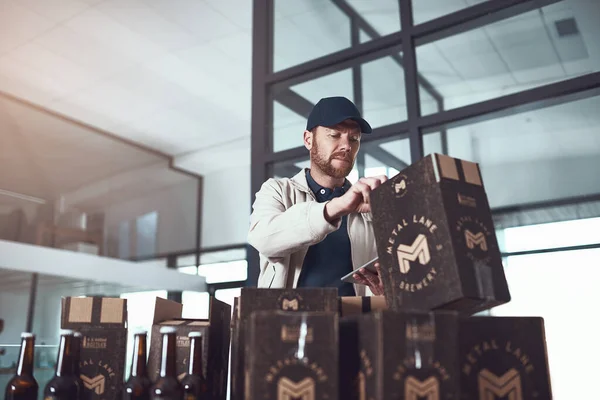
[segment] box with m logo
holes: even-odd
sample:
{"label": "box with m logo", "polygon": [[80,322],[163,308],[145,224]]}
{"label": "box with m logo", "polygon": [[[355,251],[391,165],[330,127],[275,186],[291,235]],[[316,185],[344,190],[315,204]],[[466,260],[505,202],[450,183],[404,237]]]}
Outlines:
{"label": "box with m logo", "polygon": [[463,319],[460,324],[459,341],[460,371],[462,399],[494,400],[499,399],[522,400],[548,400],[552,398],[546,347],[544,320],[538,317],[472,317]]}
{"label": "box with m logo", "polygon": [[330,400],[342,398],[338,396],[338,312],[257,311],[252,313],[247,323],[248,333],[245,350],[247,355],[245,359],[245,381],[244,400]]}
{"label": "box with m logo", "polygon": [[246,325],[252,313],[256,311],[317,312],[338,312],[338,293],[336,288],[308,288],[286,289],[254,288],[241,288],[241,293],[236,302],[234,321],[232,328],[231,389],[231,400],[238,400],[243,398],[244,386],[244,369],[246,353],[244,353],[246,332]]}
{"label": "box with m logo", "polygon": [[351,400],[398,399],[417,400],[422,399],[435,400],[459,398],[459,368],[457,347],[459,318],[457,313],[444,311],[432,312],[410,312],[376,311],[376,312],[340,318],[339,356],[340,360],[340,398]]}
{"label": "box with m logo", "polygon": [[382,271],[386,301],[392,310],[409,309],[433,310],[442,308],[472,314],[511,301],[507,285],[490,209],[478,164],[438,154],[432,154],[406,168],[371,193],[373,224]]}
{"label": "box with m logo", "polygon": [[63,297],[61,303],[61,328],[74,330],[81,333],[80,377],[83,388],[81,400],[111,400],[120,398],[123,384],[126,351],[127,333],[126,323],[127,319],[127,299],[100,297]]}

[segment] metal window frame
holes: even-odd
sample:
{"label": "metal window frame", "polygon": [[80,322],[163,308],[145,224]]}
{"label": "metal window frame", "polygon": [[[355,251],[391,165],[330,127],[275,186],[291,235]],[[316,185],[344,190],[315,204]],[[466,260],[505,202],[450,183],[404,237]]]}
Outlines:
{"label": "metal window frame", "polygon": [[[272,165],[278,163],[300,161],[307,158],[306,149],[301,146],[276,152],[273,151],[273,103],[275,99],[291,109],[301,109],[300,115],[306,114],[308,104],[294,95],[291,86],[327,75],[341,70],[352,69],[354,80],[361,80],[360,65],[370,61],[402,51],[402,57],[395,59],[403,66],[406,94],[408,120],[373,129],[373,134],[363,137],[362,144],[409,138],[412,163],[423,157],[423,134],[440,131],[442,151],[447,154],[446,129],[457,126],[543,108],[600,94],[600,72],[590,73],[586,75],[445,111],[443,99],[419,73],[416,54],[416,47],[478,28],[559,2],[564,0],[489,0],[414,26],[412,11],[412,0],[399,0],[401,31],[381,36],[376,33],[345,0],[331,0],[351,21],[352,46],[348,48],[278,71],[273,71],[274,0],[254,0],[253,23],[252,126],[251,203],[265,180],[271,177]],[[259,259],[257,251],[248,245],[248,286],[255,286],[259,270]],[[420,93],[421,87],[435,99],[438,109],[436,113],[423,116],[421,112]],[[357,43],[357,29],[371,33],[372,40],[365,43]],[[296,102],[286,104],[286,100],[295,98]]]}

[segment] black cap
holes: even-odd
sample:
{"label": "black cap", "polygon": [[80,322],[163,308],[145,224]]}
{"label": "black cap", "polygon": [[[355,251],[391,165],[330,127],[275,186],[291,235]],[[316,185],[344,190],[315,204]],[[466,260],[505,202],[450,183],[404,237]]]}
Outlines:
{"label": "black cap", "polygon": [[330,127],[349,119],[355,121],[359,124],[362,133],[371,133],[372,129],[368,122],[364,119],[355,105],[347,98],[339,96],[322,98],[313,108],[308,118],[306,130],[311,130],[318,126]]}

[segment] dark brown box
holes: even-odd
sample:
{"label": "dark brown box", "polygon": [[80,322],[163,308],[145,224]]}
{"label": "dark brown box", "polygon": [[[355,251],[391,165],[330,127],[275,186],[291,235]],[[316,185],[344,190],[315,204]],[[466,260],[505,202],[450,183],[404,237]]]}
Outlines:
{"label": "dark brown box", "polygon": [[443,308],[470,314],[510,301],[509,293],[488,201],[479,170],[478,164],[438,154],[432,154],[411,165],[373,191],[370,196],[378,254],[382,265],[382,277],[386,298],[391,309],[419,309],[428,310]]}
{"label": "dark brown box", "polygon": [[460,368],[462,399],[489,399],[504,398],[518,400],[552,400],[545,335],[544,322],[542,318],[536,317],[472,317],[461,320],[459,339]]}
{"label": "dark brown box", "polygon": [[409,312],[377,311],[377,312],[342,318],[339,323],[340,341],[340,398],[373,400],[384,399],[417,399],[421,398],[447,400],[459,398],[459,372],[458,354],[456,350],[459,318],[457,313],[441,311],[435,312]]}
{"label": "dark brown box", "polygon": [[177,373],[180,380],[187,374],[188,369],[190,345],[188,334],[194,331],[201,332],[203,336],[203,368],[209,387],[211,399],[218,400],[225,400],[227,395],[227,381],[229,357],[231,306],[211,296],[209,307],[209,319],[205,320],[181,318],[183,304],[160,298],[156,298],[154,318],[151,335],[148,363],[148,370],[150,378],[154,381],[158,376],[160,368],[160,360],[162,345],[162,338],[159,330],[165,326],[175,327],[177,331],[176,335],[177,339]]}
{"label": "dark brown box", "polygon": [[127,335],[126,323],[127,319],[127,300],[118,298],[86,297],[62,297],[61,302],[61,328],[75,330],[82,334],[80,365],[81,372],[80,377],[84,387],[82,393],[81,400],[112,400],[120,398],[123,384],[126,351]]}
{"label": "dark brown box", "polygon": [[386,301],[384,296],[343,296],[338,298],[339,306],[339,313],[341,317],[356,315],[376,311],[384,310],[388,309]]}
{"label": "dark brown box", "polygon": [[245,350],[248,355],[245,361],[245,400],[263,400],[297,399],[334,400],[338,399],[338,316],[337,312],[305,312],[259,311],[253,313],[248,322],[248,338]]}
{"label": "dark brown box", "polygon": [[245,354],[244,350],[245,324],[254,311],[272,311],[279,310],[293,312],[319,311],[338,312],[338,293],[336,288],[312,288],[278,289],[244,287],[241,291],[238,302],[238,310],[236,318],[238,319],[236,331],[232,334],[237,341],[235,345],[238,349],[234,358],[233,351],[231,361],[232,365],[231,386],[232,400],[239,400],[244,392],[244,376]]}

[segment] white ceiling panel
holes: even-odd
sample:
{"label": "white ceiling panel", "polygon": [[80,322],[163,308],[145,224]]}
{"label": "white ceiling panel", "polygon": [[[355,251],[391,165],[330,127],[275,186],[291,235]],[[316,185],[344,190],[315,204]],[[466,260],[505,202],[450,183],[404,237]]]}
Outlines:
{"label": "white ceiling panel", "polygon": [[13,2],[27,8],[54,23],[61,23],[75,16],[90,7],[90,4],[87,4],[79,0],[13,0]]}
{"label": "white ceiling panel", "polygon": [[210,40],[238,32],[241,28],[236,25],[225,16],[220,13],[203,1],[195,0],[147,0],[146,3],[155,9],[167,18],[181,26],[196,36],[202,42],[206,42]]}
{"label": "white ceiling panel", "polygon": [[98,78],[104,77],[133,66],[134,62],[132,58],[112,47],[111,44],[102,44],[94,39],[80,34],[73,30],[62,26],[58,26],[35,39],[35,43],[40,45],[52,52],[67,59],[76,64],[84,68],[92,75]]}
{"label": "white ceiling panel", "polygon": [[72,29],[74,33],[81,36],[86,39],[92,39],[106,46],[109,46],[118,53],[127,54],[128,57],[136,62],[142,62],[150,60],[166,53],[167,49],[156,44],[149,38],[141,34],[135,32],[127,26],[119,23],[108,15],[95,8],[93,8],[83,12],[65,23],[65,27]]}
{"label": "white ceiling panel", "polygon": [[187,29],[166,17],[158,10],[150,6],[147,1],[141,0],[105,0],[96,6],[97,10],[109,16],[119,23],[163,48],[169,50],[175,50],[188,47],[197,44],[197,37]]}
{"label": "white ceiling panel", "polygon": [[247,31],[251,30],[252,28],[253,2],[244,0],[240,1],[206,0],[205,0],[211,7],[236,25]]}

